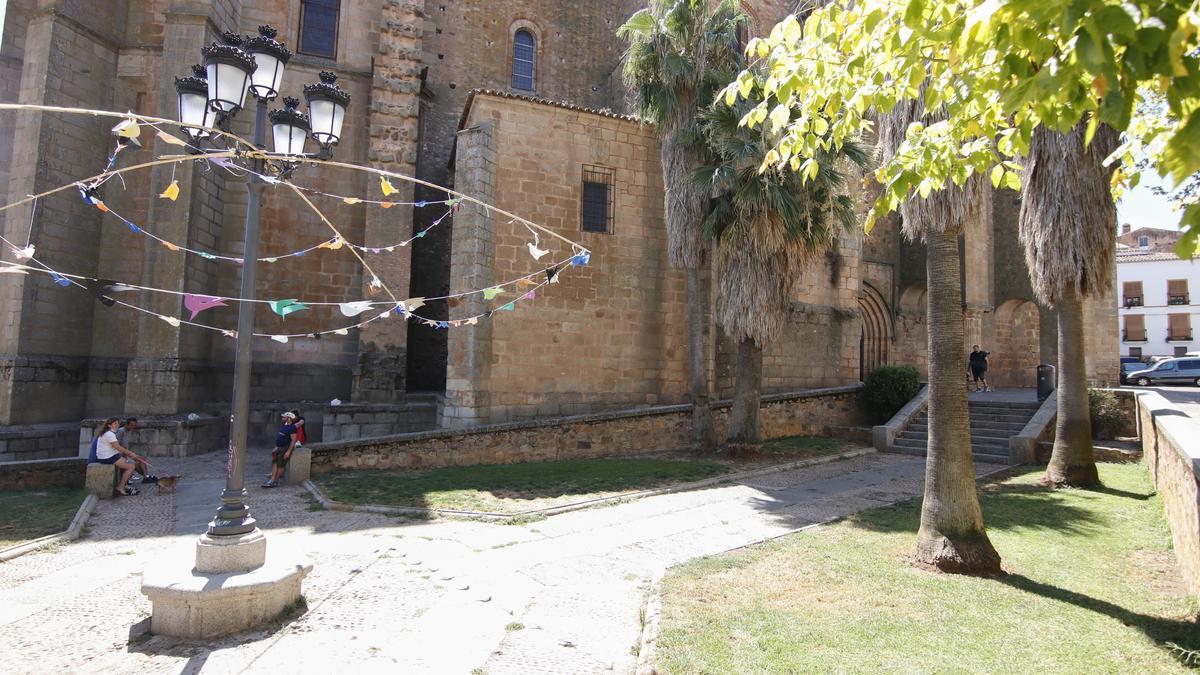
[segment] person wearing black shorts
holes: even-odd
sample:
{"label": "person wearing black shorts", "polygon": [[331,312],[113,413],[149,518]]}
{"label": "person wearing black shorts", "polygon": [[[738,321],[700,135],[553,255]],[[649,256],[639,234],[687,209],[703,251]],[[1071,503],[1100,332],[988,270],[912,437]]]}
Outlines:
{"label": "person wearing black shorts", "polygon": [[270,477],[261,487],[270,488],[277,487],[284,475],[287,464],[297,443],[297,428],[295,424],[297,417],[295,413],[288,411],[281,414],[281,424],[272,454],[272,472]]}
{"label": "person wearing black shorts", "polygon": [[969,371],[973,379],[976,392],[985,392],[992,391],[986,380],[986,374],[988,367],[988,357],[990,352],[980,350],[980,346],[976,344],[972,346],[972,351],[969,358]]}

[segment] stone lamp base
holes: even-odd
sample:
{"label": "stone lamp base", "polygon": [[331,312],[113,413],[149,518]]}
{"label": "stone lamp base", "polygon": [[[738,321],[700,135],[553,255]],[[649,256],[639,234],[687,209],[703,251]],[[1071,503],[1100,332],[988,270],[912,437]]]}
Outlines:
{"label": "stone lamp base", "polygon": [[267,555],[265,537],[259,529],[239,537],[212,537],[203,534],[196,543],[195,567],[191,566],[192,560],[185,557],[168,560],[146,569],[143,574],[142,591],[152,602],[151,633],[190,639],[206,639],[251,629],[274,619],[301,597],[302,580],[312,569],[311,563],[281,555]]}

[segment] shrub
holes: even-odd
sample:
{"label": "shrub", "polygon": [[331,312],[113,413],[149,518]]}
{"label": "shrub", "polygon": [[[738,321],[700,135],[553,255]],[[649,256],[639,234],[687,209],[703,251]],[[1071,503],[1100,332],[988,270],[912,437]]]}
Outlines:
{"label": "shrub", "polygon": [[913,366],[882,366],[871,372],[865,380],[862,401],[865,411],[878,422],[885,422],[898,412],[906,403],[916,396],[920,389],[919,372]]}
{"label": "shrub", "polygon": [[1115,393],[1109,390],[1095,389],[1089,389],[1089,405],[1093,439],[1114,439],[1121,431],[1125,425],[1124,413],[1120,402]]}

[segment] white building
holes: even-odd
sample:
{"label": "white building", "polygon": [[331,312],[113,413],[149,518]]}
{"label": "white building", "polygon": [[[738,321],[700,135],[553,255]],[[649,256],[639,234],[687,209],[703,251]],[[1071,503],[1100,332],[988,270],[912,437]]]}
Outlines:
{"label": "white building", "polygon": [[1138,357],[1159,356],[1180,356],[1192,351],[1200,351],[1200,341],[1194,339],[1196,329],[1200,328],[1200,260],[1184,260],[1171,253],[1146,251],[1121,247],[1117,254],[1118,319],[1120,324],[1121,355]]}

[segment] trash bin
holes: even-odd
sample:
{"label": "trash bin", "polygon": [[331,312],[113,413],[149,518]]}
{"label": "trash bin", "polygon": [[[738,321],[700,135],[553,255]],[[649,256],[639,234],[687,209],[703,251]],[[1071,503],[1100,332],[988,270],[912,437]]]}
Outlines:
{"label": "trash bin", "polygon": [[1037,392],[1038,401],[1043,401],[1051,395],[1056,390],[1056,368],[1052,365],[1041,364],[1036,368]]}

